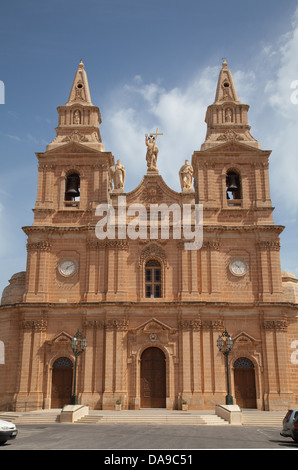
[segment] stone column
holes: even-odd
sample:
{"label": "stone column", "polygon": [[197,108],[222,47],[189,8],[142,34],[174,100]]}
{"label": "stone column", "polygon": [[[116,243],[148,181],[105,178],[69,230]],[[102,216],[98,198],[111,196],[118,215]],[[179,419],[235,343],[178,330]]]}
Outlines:
{"label": "stone column", "polygon": [[268,387],[268,400],[265,404],[266,409],[273,411],[274,410],[278,410],[282,407],[290,406],[293,398],[293,393],[289,388],[289,381],[290,379],[287,337],[287,322],[284,320],[264,320],[265,343],[266,363]]}
{"label": "stone column", "polygon": [[108,319],[105,323],[105,385],[103,397],[103,409],[113,409],[117,400],[121,398],[122,403],[126,404],[127,398],[126,373],[127,361],[127,354],[125,344],[124,346],[126,332],[128,325],[127,319]]}
{"label": "stone column", "polygon": [[43,346],[45,338],[45,334],[47,327],[47,321],[42,319],[38,320],[24,320],[21,325],[23,333],[22,338],[22,346],[20,370],[19,391],[16,400],[16,410],[20,410],[25,411],[43,408],[43,352]]}
{"label": "stone column", "polygon": [[90,408],[99,408],[102,400],[103,387],[104,353],[104,340],[103,336],[104,328],[104,322],[101,320],[92,320],[86,319],[85,324],[86,331],[87,347],[84,353],[85,358],[84,379],[84,384],[83,397],[84,403],[88,404]]}
{"label": "stone column", "polygon": [[27,266],[28,277],[27,286],[27,291],[25,296],[26,302],[35,301],[48,301],[48,268],[49,260],[50,242],[45,240],[34,242],[28,241],[27,246],[28,255]]}

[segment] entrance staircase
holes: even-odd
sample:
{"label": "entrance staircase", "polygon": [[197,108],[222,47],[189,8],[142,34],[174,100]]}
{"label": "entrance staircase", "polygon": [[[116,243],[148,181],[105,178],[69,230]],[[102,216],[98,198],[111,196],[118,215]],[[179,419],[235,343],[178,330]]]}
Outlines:
{"label": "entrance staircase", "polygon": [[163,424],[174,425],[218,425],[229,424],[213,412],[203,411],[198,412],[188,411],[169,410],[157,409],[142,409],[136,411],[130,410],[126,411],[103,411],[101,410],[96,412],[89,411],[89,413],[77,421],[78,424],[125,424],[154,424],[159,425]]}
{"label": "entrance staircase", "polygon": [[[108,410],[89,410],[89,413],[78,420],[73,424],[92,424],[96,425],[105,424],[133,424],[170,425],[228,425],[228,422],[216,415],[214,411],[210,410],[205,411],[199,410],[180,411],[178,410],[153,409],[142,409],[140,410],[124,410],[120,411]],[[17,425],[45,425],[56,424],[60,422],[61,409],[51,409],[49,410],[39,410],[27,412],[0,412],[0,419],[13,422]],[[242,410],[242,425],[249,426],[276,427],[282,428],[282,422],[287,410],[280,412],[273,412],[254,410]]]}
{"label": "entrance staircase", "polygon": [[247,426],[251,425],[252,426],[274,427],[278,427],[282,428],[282,423],[287,411],[287,410],[280,412],[281,411],[276,412],[272,411],[271,412],[252,409],[253,410],[242,410],[242,424]]}
{"label": "entrance staircase", "polygon": [[50,409],[48,410],[39,410],[27,412],[0,412],[0,419],[13,422],[15,424],[55,424],[60,422],[60,417],[61,409]]}

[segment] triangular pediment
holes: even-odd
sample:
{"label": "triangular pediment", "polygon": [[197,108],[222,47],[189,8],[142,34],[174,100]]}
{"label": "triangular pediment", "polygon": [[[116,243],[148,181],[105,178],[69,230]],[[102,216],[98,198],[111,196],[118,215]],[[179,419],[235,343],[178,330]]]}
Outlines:
{"label": "triangular pediment", "polygon": [[256,340],[255,338],[243,331],[241,332],[233,338],[234,343],[237,343],[238,347],[240,345],[245,345],[245,346],[254,344],[259,343],[259,340]]}
{"label": "triangular pediment", "polygon": [[72,337],[71,335],[63,331],[47,342],[50,344],[53,344],[62,345],[60,344],[67,345],[65,344],[70,345],[70,341],[71,341]]}
{"label": "triangular pediment", "polygon": [[68,143],[62,144],[58,146],[43,153],[36,153],[37,156],[54,155],[58,155],[64,154],[62,155],[73,154],[95,154],[99,155],[104,154],[107,152],[102,152],[96,149],[91,148],[86,145],[76,142],[72,142],[74,141]]}
{"label": "triangular pediment", "polygon": [[219,143],[219,144],[207,149],[201,151],[200,153],[213,154],[219,154],[224,152],[237,153],[239,152],[244,153],[259,154],[260,156],[266,154],[270,153],[270,151],[263,150],[259,149],[252,145],[250,145],[246,143],[242,143],[238,141],[227,141],[229,142]]}
{"label": "triangular pediment", "polygon": [[143,204],[159,204],[163,202],[170,203],[181,203],[181,194],[175,191],[168,186],[163,179],[161,175],[157,174],[152,176],[145,175],[139,185],[135,189],[130,192],[126,194],[128,204],[135,202],[139,202]]}
{"label": "triangular pediment", "polygon": [[134,333],[159,333],[164,332],[169,333],[173,333],[176,331],[175,330],[164,323],[154,318],[152,318],[144,323],[133,330]]}
{"label": "triangular pediment", "polygon": [[266,150],[262,150],[258,149],[254,146],[246,143],[242,143],[238,141],[229,141],[231,142],[227,142],[221,143],[209,149],[203,150],[201,151],[203,152],[210,153],[231,152],[239,152],[252,153],[256,154],[257,153],[262,154],[263,152],[267,152]]}

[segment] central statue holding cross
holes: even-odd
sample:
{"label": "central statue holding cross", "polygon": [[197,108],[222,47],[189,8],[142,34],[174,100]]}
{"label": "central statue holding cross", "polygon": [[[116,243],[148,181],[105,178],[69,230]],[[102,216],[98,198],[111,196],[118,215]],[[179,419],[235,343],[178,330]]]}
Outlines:
{"label": "central statue holding cross", "polygon": [[150,134],[148,139],[148,136],[146,133],[145,137],[145,143],[147,147],[146,159],[147,163],[147,167],[148,171],[153,171],[158,172],[157,165],[157,158],[159,150],[156,144],[158,134],[159,135],[163,135],[162,133],[158,133],[158,129],[156,129],[156,133],[154,134]]}

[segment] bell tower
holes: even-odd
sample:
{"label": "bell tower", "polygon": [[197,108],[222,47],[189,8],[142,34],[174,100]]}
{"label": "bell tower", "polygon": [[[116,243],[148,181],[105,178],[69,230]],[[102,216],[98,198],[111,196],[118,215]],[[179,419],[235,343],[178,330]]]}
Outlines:
{"label": "bell tower", "polygon": [[[46,148],[45,152],[36,154],[38,159],[38,178],[37,197],[34,211],[34,220],[32,226],[22,228],[28,236],[25,301],[79,301],[85,298],[85,293],[88,289],[86,251],[87,240],[95,226],[95,210],[99,203],[109,203],[110,185],[109,169],[114,163],[114,158],[110,152],[106,152],[100,134],[101,115],[98,107],[92,104],[87,76],[82,60],[75,74],[67,103],[57,108],[59,118],[55,138]],[[67,261],[69,265],[68,272],[66,269]]]}
{"label": "bell tower", "polygon": [[[239,100],[233,78],[226,61],[224,60],[219,75],[214,103],[207,108],[206,114],[207,134],[200,151],[195,151],[192,158],[196,202],[203,205],[204,215],[204,243],[210,246],[216,245],[218,259],[212,268],[220,292],[219,299],[235,301],[239,298],[239,291],[248,300],[277,300],[281,298],[282,289],[279,253],[279,235],[284,227],[274,225],[272,214],[273,209],[270,197],[269,178],[269,158],[271,151],[262,150],[259,142],[251,135],[247,117],[249,106]],[[241,270],[237,273],[236,265],[241,265]]]}
{"label": "bell tower", "polygon": [[69,142],[75,142],[82,143],[90,148],[105,152],[101,137],[99,127],[101,123],[101,116],[99,108],[92,104],[87,76],[83,62],[80,61],[78,69],[75,75],[67,103],[57,108],[59,119],[58,127],[56,129],[56,137],[51,144],[46,147],[48,151],[56,148],[62,144]]}

